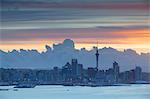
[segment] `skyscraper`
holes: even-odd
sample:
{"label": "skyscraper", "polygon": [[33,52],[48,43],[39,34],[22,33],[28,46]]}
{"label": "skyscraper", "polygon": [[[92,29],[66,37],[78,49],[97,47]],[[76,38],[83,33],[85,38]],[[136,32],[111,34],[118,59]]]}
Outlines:
{"label": "skyscraper", "polygon": [[135,79],[136,81],[140,81],[142,78],[142,71],[141,67],[137,66],[135,69]]}
{"label": "skyscraper", "polygon": [[115,82],[118,82],[120,70],[119,71],[119,66],[117,62],[115,60],[113,64],[113,69],[115,80]]}
{"label": "skyscraper", "polygon": [[77,77],[81,77],[82,75],[82,71],[83,67],[82,64],[78,64],[78,63],[77,59],[72,59],[72,65],[71,63],[72,66],[72,70],[73,74],[77,79]]}
{"label": "skyscraper", "polygon": [[119,66],[117,62],[115,61],[114,60],[113,67],[114,73],[115,75],[119,75]]}

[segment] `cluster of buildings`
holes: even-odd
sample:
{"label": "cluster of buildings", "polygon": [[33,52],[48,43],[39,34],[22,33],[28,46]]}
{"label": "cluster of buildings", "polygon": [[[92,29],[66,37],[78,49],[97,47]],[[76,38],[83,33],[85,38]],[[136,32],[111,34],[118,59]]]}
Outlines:
{"label": "cluster of buildings", "polygon": [[21,83],[25,83],[44,84],[52,84],[75,85],[93,85],[91,84],[100,85],[111,84],[130,83],[145,82],[149,82],[150,80],[150,74],[148,73],[143,73],[141,67],[136,67],[136,68],[129,71],[120,72],[120,69],[118,64],[115,60],[112,67],[107,70],[99,70],[98,67],[99,54],[97,48],[96,52],[95,57],[96,55],[96,67],[88,67],[87,69],[83,68],[83,65],[78,63],[77,59],[72,59],[71,63],[67,62],[62,68],[54,67],[53,69],[49,70],[45,70],[21,69],[8,69],[0,68],[0,85],[13,85]]}

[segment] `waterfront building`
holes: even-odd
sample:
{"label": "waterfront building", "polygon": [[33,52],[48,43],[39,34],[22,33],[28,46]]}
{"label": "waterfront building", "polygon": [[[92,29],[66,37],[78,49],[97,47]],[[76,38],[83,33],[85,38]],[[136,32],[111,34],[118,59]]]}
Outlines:
{"label": "waterfront building", "polygon": [[115,82],[117,83],[119,79],[119,74],[120,72],[118,63],[115,61],[114,60],[113,66],[114,78]]}
{"label": "waterfront building", "polygon": [[137,66],[135,69],[135,80],[138,81],[142,80],[142,71],[141,67]]}

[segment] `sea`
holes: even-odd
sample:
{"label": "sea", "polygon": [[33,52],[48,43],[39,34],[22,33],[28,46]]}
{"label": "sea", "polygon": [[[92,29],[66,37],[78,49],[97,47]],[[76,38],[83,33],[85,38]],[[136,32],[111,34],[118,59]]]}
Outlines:
{"label": "sea", "polygon": [[12,88],[15,86],[0,86],[0,99],[150,99],[150,84],[131,84],[133,85],[123,86],[105,86],[97,87],[79,86],[66,86],[56,85],[58,86],[52,85],[45,85],[37,86],[34,88]]}

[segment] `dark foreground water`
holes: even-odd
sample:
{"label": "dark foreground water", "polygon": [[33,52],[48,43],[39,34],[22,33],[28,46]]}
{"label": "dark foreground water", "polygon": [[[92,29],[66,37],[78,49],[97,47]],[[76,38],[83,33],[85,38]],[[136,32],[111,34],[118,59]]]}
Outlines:
{"label": "dark foreground water", "polygon": [[73,87],[65,86],[52,86],[46,85],[48,86],[37,86],[34,88],[29,88],[17,89],[12,87],[14,86],[0,86],[0,89],[9,89],[7,90],[1,90],[0,93],[0,99],[150,99],[150,85],[140,85],[122,86],[118,86],[100,87],[90,87],[72,86]]}

